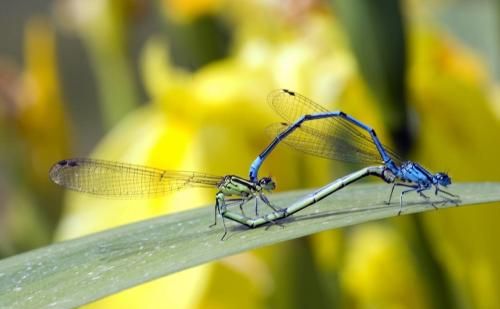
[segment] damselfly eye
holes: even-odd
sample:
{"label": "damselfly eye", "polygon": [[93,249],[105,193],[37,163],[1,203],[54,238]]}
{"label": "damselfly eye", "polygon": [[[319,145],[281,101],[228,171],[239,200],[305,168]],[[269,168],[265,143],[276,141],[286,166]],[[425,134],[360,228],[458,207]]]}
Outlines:
{"label": "damselfly eye", "polygon": [[272,178],[270,177],[263,177],[259,182],[259,184],[263,189],[268,190],[273,190],[276,188],[276,184]]}
{"label": "damselfly eye", "polygon": [[436,183],[442,186],[446,186],[450,184],[451,184],[451,178],[445,173],[438,173],[434,176]]}

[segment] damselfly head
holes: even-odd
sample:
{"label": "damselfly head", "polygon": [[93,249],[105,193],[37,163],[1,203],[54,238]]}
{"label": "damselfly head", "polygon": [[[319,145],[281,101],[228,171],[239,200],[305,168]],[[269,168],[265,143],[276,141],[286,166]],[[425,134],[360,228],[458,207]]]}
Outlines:
{"label": "damselfly head", "polygon": [[259,180],[259,186],[263,189],[267,191],[271,191],[275,189],[276,188],[276,184],[272,177],[264,177]]}
{"label": "damselfly head", "polygon": [[448,175],[447,173],[444,173],[440,172],[442,173],[437,173],[433,175],[433,183],[439,185],[446,187],[446,186],[451,184],[451,179]]}

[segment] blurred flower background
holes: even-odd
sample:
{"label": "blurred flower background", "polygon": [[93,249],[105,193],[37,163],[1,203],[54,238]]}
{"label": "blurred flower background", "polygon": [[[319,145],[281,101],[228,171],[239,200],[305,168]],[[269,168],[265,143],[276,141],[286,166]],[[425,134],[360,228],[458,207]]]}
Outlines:
{"label": "blurred flower background", "polygon": [[[47,171],[54,162],[70,156],[90,156],[171,169],[246,176],[250,162],[267,144],[266,126],[280,120],[266,103],[267,94],[278,87],[294,90],[333,110],[340,109],[371,125],[386,143],[434,171],[448,170],[454,181],[500,181],[500,129],[500,2],[492,0],[395,1],[345,0],[161,0],[93,0],[1,2],[0,8],[0,258],[6,257],[59,240],[72,238],[126,223],[212,203],[214,191],[193,189],[146,201],[113,201],[65,192],[48,181]],[[419,308],[500,308],[500,249],[498,245],[500,210],[497,204],[435,211],[420,215],[405,216],[318,234],[226,258],[133,288],[91,304],[88,308]],[[261,175],[274,175],[281,190],[319,186],[350,171],[347,167],[279,147],[261,169]],[[213,218],[207,213],[207,226]]]}

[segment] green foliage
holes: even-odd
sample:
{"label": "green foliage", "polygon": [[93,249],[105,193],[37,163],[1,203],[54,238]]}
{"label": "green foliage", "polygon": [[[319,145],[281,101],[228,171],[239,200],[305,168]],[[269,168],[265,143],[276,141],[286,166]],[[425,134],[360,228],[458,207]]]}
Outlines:
{"label": "green foliage", "polygon": [[[283,226],[275,225],[250,230],[239,225],[228,222],[229,238],[225,241],[220,240],[223,230],[221,224],[214,228],[209,228],[213,218],[213,206],[200,208],[135,223],[77,239],[59,243],[0,261],[0,308],[43,308],[47,307],[70,308],[85,304],[125,289],[175,272],[244,251],[300,237],[328,229],[344,227],[369,221],[397,216],[399,203],[395,202],[388,206],[384,202],[391,187],[381,184],[366,184],[349,187],[323,200],[292,217],[278,222]],[[452,185],[451,190],[460,196],[462,205],[500,201],[500,183],[469,183]],[[435,209],[429,204],[423,202],[416,194],[408,197],[403,214],[415,213]],[[308,192],[302,191],[277,194],[271,197],[275,204],[284,207]],[[451,204],[438,206],[442,208],[455,207]]]}
{"label": "green foliage", "polygon": [[405,82],[407,71],[406,43],[407,39],[405,35],[404,22],[402,14],[401,1],[388,0],[378,1],[364,0],[360,1],[338,0],[331,0],[332,4],[340,18],[350,41],[352,51],[356,58],[361,73],[383,111],[384,120],[393,138],[396,142],[402,153],[407,152],[411,143],[407,126],[408,124],[406,106],[407,95]]}

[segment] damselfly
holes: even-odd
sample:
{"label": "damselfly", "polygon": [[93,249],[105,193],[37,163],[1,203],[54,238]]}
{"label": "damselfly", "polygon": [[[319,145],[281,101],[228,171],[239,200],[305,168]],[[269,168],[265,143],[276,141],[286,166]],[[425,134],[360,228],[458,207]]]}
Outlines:
{"label": "damselfly", "polygon": [[[396,186],[402,186],[410,188],[401,192],[400,197],[400,208],[398,214],[402,211],[403,195],[414,191],[427,200],[430,199],[423,192],[435,188],[435,194],[442,193],[454,198],[458,196],[441,189],[451,184],[451,178],[445,173],[437,173],[433,174],[416,162],[402,160],[388,147],[382,144],[372,128],[352,117],[340,111],[331,112],[303,96],[288,90],[284,89],[272,92],[268,99],[269,103],[286,122],[269,127],[275,138],[254,161],[250,168],[250,181],[257,181],[258,171],[264,160],[281,141],[300,151],[325,158],[358,163],[381,164],[395,176],[387,204],[389,204]],[[457,199],[444,198],[446,202],[452,202],[457,203]]]}
{"label": "damselfly", "polygon": [[[149,167],[125,163],[85,158],[74,158],[57,162],[50,170],[49,175],[52,181],[68,189],[101,196],[120,198],[144,198],[162,195],[188,187],[198,187],[217,188],[214,216],[215,223],[210,226],[217,225],[217,214],[221,215],[224,228],[223,240],[227,232],[224,218],[228,203],[238,203],[242,212],[244,204],[254,199],[256,210],[258,198],[273,210],[278,211],[269,201],[263,192],[275,190],[275,182],[268,176],[254,182],[234,175],[217,176],[195,172],[175,171],[170,171]],[[233,195],[235,198],[227,199]]]}

